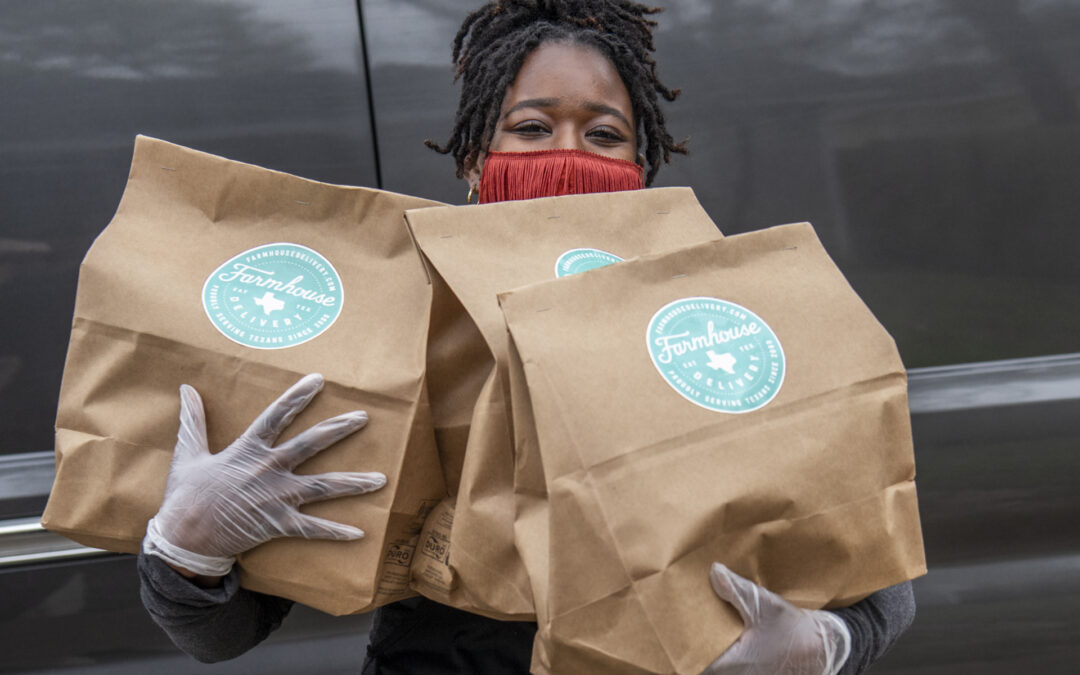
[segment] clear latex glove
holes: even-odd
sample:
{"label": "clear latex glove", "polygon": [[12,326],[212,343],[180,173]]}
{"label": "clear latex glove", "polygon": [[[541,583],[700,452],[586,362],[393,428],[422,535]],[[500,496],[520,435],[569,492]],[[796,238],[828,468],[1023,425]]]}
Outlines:
{"label": "clear latex glove", "polygon": [[732,572],[721,563],[714,563],[710,571],[710,582],[717,595],[735,607],[745,624],[741,637],[704,671],[701,675],[836,675],[847,660],[850,650],[850,633],[841,619],[824,610],[809,610],[796,607],[778,595]]}
{"label": "clear latex glove", "polygon": [[318,374],[305,376],[268,407],[235,442],[219,453],[211,455],[207,441],[204,408],[199,394],[189,385],[181,385],[180,428],[162,505],[156,516],[149,522],[142,550],[162,558],[173,565],[205,576],[222,576],[230,571],[236,555],[268,540],[283,536],[316,539],[354,540],[365,536],[358,528],[300,513],[299,504],[374,491],[384,486],[386,479],[382,473],[329,473],[317,475],[294,475],[292,468],[367,424],[367,414],[362,411],[349,412],[321,422],[276,447],[272,446],[282,432],[323,387],[323,378]]}

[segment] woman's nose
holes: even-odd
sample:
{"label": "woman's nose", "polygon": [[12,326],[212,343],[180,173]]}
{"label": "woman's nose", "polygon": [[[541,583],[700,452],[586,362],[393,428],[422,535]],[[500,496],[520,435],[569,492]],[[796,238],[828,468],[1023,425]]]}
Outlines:
{"label": "woman's nose", "polygon": [[574,125],[560,125],[556,130],[553,140],[552,149],[561,149],[586,150],[585,140],[583,135]]}

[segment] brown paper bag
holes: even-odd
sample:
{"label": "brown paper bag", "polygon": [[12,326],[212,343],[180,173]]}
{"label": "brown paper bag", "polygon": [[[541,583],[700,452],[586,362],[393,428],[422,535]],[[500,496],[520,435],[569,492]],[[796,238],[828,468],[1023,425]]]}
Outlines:
{"label": "brown paper bag", "polygon": [[57,416],[57,477],[43,520],[45,527],[88,545],[124,552],[137,552],[147,521],[160,505],[177,432],[180,383],[192,384],[205,400],[210,448],[216,452],[230,444],[269,403],[307,372],[321,372],[326,387],[290,427],[286,438],[329,416],[356,409],[369,411],[368,426],[303,464],[297,472],[381,471],[389,484],[375,493],[306,505],[302,511],[363,528],[367,537],[355,543],[277,539],[240,556],[241,582],[248,588],[289,598],[335,614],[358,612],[408,596],[408,568],[426,513],[446,495],[433,437],[425,388],[425,354],[432,289],[403,219],[403,210],[434,204],[420,199],[373,190],[323,184],[205,154],[149,138],[138,137],[127,187],[114,219],[91,247],[81,268],[75,314]]}
{"label": "brown paper bag", "polygon": [[455,497],[442,503],[427,522],[413,572],[415,589],[439,602],[500,619],[532,620],[535,616],[529,577],[514,544],[513,450],[505,326],[496,298],[498,291],[595,268],[622,259],[722,236],[687,187],[629,192],[571,196],[483,205],[424,209],[405,214],[414,236],[429,263],[436,298],[445,298],[445,318],[435,323],[454,327],[433,335],[430,362],[432,407],[443,456],[460,458],[445,473],[462,475]]}
{"label": "brown paper bag", "polygon": [[549,505],[549,573],[533,665],[534,673],[699,673],[739,636],[742,626],[734,610],[717,599],[708,583],[709,564],[717,560],[803,607],[845,606],[879,589],[926,573],[917,507],[905,372],[894,343],[833,265],[807,223],[735,236],[505,293],[499,296],[512,341],[513,362],[527,384]]}

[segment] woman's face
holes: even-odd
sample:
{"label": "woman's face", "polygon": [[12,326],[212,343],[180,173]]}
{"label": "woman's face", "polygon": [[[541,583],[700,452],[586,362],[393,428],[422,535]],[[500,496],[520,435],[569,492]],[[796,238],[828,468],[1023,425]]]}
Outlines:
{"label": "woman's face", "polygon": [[557,149],[578,149],[633,162],[637,156],[635,125],[629,93],[613,64],[596,49],[576,44],[560,43],[544,43],[527,56],[515,80],[507,89],[502,106],[501,116],[487,150],[502,152],[518,152]]}

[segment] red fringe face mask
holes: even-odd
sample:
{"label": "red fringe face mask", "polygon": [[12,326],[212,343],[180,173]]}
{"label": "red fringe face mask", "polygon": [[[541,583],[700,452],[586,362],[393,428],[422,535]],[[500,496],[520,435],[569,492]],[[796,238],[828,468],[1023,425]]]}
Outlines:
{"label": "red fringe face mask", "polygon": [[479,184],[479,203],[485,203],[565,195],[640,189],[644,187],[643,168],[636,163],[575,149],[558,149],[526,152],[489,152],[485,159]]}

